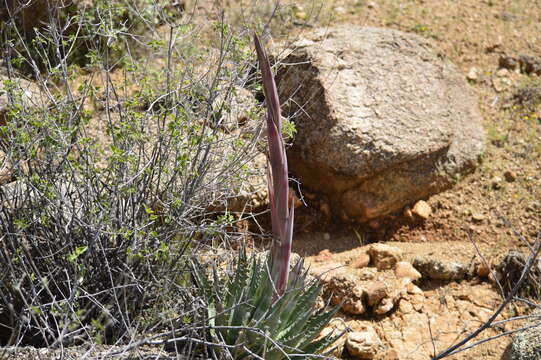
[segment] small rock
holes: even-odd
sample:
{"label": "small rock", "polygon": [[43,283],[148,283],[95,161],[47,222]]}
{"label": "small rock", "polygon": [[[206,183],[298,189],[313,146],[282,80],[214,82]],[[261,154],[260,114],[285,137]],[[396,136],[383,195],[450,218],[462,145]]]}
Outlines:
{"label": "small rock", "polygon": [[518,69],[519,64],[517,60],[514,57],[506,55],[501,55],[499,59],[499,67],[505,69],[514,70]]}
{"label": "small rock", "polygon": [[414,219],[413,214],[410,207],[408,206],[407,205],[404,209],[403,214],[404,217],[410,220],[412,220]]}
{"label": "small rock", "polygon": [[517,174],[510,170],[506,170],[504,174],[505,180],[508,182],[514,182],[517,178]]}
{"label": "small rock", "polygon": [[331,238],[329,233],[324,233],[323,236],[325,241],[329,241]]}
{"label": "small rock", "polygon": [[423,296],[419,294],[412,297],[411,302],[412,300],[412,307],[414,308],[415,312],[421,313],[423,312],[425,307],[424,303],[425,299],[424,296]]}
{"label": "small rock", "polygon": [[399,302],[399,311],[402,313],[406,314],[411,313],[415,311],[412,304],[409,301],[403,300]]}
{"label": "small rock", "polygon": [[341,308],[345,313],[355,315],[360,315],[366,313],[366,308],[364,304],[363,299],[365,295],[365,290],[360,286],[355,286],[351,291],[345,298],[342,296],[338,296],[334,302],[334,305],[342,304]]}
{"label": "small rock", "polygon": [[425,220],[429,218],[432,213],[432,210],[430,206],[426,201],[420,200],[420,201],[416,202],[412,210],[412,213],[417,216]]}
{"label": "small rock", "polygon": [[460,280],[464,279],[467,273],[467,268],[464,264],[453,262],[444,262],[440,260],[426,257],[418,257],[414,259],[413,266],[424,276],[426,276],[434,280]]}
{"label": "small rock", "polygon": [[466,77],[469,80],[474,82],[478,80],[479,76],[479,69],[475,67],[471,67]]}
{"label": "small rock", "polygon": [[384,282],[378,281],[374,281],[367,284],[364,289],[367,297],[367,304],[370,306],[375,306],[379,301],[388,296],[388,291],[387,287]]}
{"label": "small rock", "polygon": [[498,77],[505,77],[509,75],[509,70],[504,68],[497,70],[496,75]]}
{"label": "small rock", "polygon": [[512,82],[509,78],[501,77],[496,77],[492,79],[492,83],[494,88],[497,92],[502,92],[506,90],[511,86],[512,86]]}
{"label": "small rock", "polygon": [[314,259],[315,262],[324,262],[329,260],[332,258],[332,254],[329,249],[324,249],[318,253]]}
{"label": "small rock", "polygon": [[395,274],[397,278],[407,278],[412,280],[415,281],[421,278],[422,276],[409,262],[401,261],[403,262],[398,262],[395,267]]}
{"label": "small rock", "polygon": [[366,4],[367,8],[372,9],[376,8],[378,7],[377,3],[373,2],[369,2]]}
{"label": "small rock", "polygon": [[366,310],[363,300],[366,298],[365,289],[357,284],[356,286],[357,279],[355,276],[345,273],[340,273],[331,277],[326,283],[324,295],[330,297],[330,301],[332,305],[341,305],[341,309],[346,313],[356,315],[364,314]]}
{"label": "small rock", "polygon": [[400,360],[400,358],[397,351],[394,349],[389,349],[379,357],[379,359],[384,360]]}
{"label": "small rock", "polygon": [[502,188],[502,183],[503,179],[500,177],[497,176],[493,177],[491,182],[492,187],[494,190],[498,190]]}
{"label": "small rock", "polygon": [[345,8],[341,6],[336,6],[334,10],[336,14],[338,14],[342,15],[347,13],[347,12],[346,8]]}
{"label": "small rock", "polygon": [[472,220],[479,223],[484,221],[487,218],[482,214],[478,213],[474,213],[473,215],[472,213]]}
{"label": "small rock", "polygon": [[477,263],[475,269],[477,276],[479,276],[481,278],[488,278],[488,277],[490,274],[491,273],[489,265],[484,261],[480,261],[482,262]]}
{"label": "small rock", "polygon": [[363,268],[368,266],[370,262],[370,257],[367,253],[363,253],[351,261],[349,265],[354,268]]}
{"label": "small rock", "polygon": [[392,269],[396,263],[402,259],[402,255],[403,253],[401,249],[396,247],[384,244],[379,243],[375,243],[370,245],[367,252],[371,259],[371,263],[376,266],[378,270],[385,270]]}
{"label": "small rock", "polygon": [[541,75],[541,58],[537,57],[538,56],[524,55],[519,55],[519,64],[521,72],[527,74],[534,74]]}
{"label": "small rock", "polygon": [[[354,286],[356,279],[354,275],[348,274],[348,269],[340,262],[325,261],[321,262],[315,262],[313,267],[310,267],[310,274],[318,278],[326,285],[330,286],[339,285],[339,287],[343,287]],[[333,283],[338,281],[338,284]],[[325,252],[323,256],[325,257]]]}
{"label": "small rock", "polygon": [[419,295],[423,294],[423,291],[419,287],[414,284],[410,282],[406,287],[407,293],[411,295]]}
{"label": "small rock", "polygon": [[382,342],[375,330],[372,328],[368,328],[364,331],[360,332],[352,332],[348,334],[346,342],[346,346],[348,353],[356,359],[360,359],[367,360],[373,359],[380,353],[385,350]]}
{"label": "small rock", "polygon": [[360,281],[366,281],[375,279],[375,278],[377,274],[377,269],[368,267],[364,267],[366,268],[361,268],[357,275],[358,275]]}
{"label": "small rock", "polygon": [[400,298],[400,297],[391,298],[389,297],[385,297],[387,298],[383,298],[374,310],[373,312],[377,315],[383,315],[389,313],[395,306],[398,302]]}

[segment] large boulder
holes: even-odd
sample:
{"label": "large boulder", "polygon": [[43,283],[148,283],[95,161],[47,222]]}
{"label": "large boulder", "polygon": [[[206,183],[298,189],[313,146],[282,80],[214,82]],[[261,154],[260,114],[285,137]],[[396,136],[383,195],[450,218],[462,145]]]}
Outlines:
{"label": "large boulder", "polygon": [[387,29],[346,25],[337,27],[316,30],[294,43],[287,51],[277,78],[285,111],[296,124],[297,134],[288,156],[292,173],[298,177],[304,185],[327,194],[337,215],[349,220],[366,221],[401,210],[404,206],[449,188],[464,175],[474,170],[484,149],[484,134],[476,99],[456,67],[442,57],[428,41],[416,35]]}

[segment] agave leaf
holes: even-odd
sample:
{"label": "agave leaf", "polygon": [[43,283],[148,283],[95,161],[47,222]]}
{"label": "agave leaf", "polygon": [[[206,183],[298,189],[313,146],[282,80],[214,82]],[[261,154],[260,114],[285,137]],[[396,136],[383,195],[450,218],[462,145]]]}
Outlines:
{"label": "agave leaf", "polygon": [[[333,336],[332,335],[324,336],[321,338],[312,342],[303,349],[306,353],[311,354],[315,354],[319,353],[328,348],[347,332],[346,329],[338,334]],[[332,348],[323,355],[327,355],[333,351],[333,348]]]}
{"label": "agave leaf", "polygon": [[[210,322],[210,326],[222,326],[227,324],[228,315],[226,310],[223,304],[223,297],[222,292],[226,289],[220,288],[220,283],[221,283],[216,266],[212,266],[213,282],[214,283],[213,290],[213,297],[212,316],[209,312]],[[214,336],[214,329],[211,329]]]}
{"label": "agave leaf", "polygon": [[261,281],[257,290],[255,297],[256,300],[254,306],[256,306],[250,319],[250,323],[255,325],[263,319],[269,311],[273,302],[273,294],[275,294],[274,287],[270,273],[269,262],[266,261],[262,262],[260,267],[262,276]]}
{"label": "agave leaf", "polygon": [[299,297],[297,302],[295,303],[290,316],[289,326],[284,330],[281,336],[287,344],[288,343],[299,334],[303,332],[303,328],[305,327],[308,320],[313,316],[315,304],[320,291],[320,287],[316,282]]}
{"label": "agave leaf", "polygon": [[[250,263],[247,259],[245,249],[243,248],[239,251],[239,255],[236,264],[236,271],[233,280],[228,288],[225,304],[226,308],[229,313],[227,321],[227,326],[241,326],[245,308],[244,305],[246,297],[247,285],[250,274]],[[235,342],[240,330],[235,328],[231,328],[223,331],[226,342],[230,344]]]}
{"label": "agave leaf", "polygon": [[247,262],[246,257],[245,249],[244,248],[239,251],[239,254],[235,266],[236,267],[235,274],[233,278],[232,283],[227,286],[228,291],[225,302],[225,307],[230,308],[235,305],[235,303],[239,297],[241,291],[245,288],[247,280],[249,276],[249,267]]}
{"label": "agave leaf", "polygon": [[192,271],[191,273],[193,277],[195,282],[200,290],[202,290],[206,299],[209,300],[214,298],[213,288],[208,278],[202,265],[194,258],[191,262]]}
{"label": "agave leaf", "polygon": [[309,319],[307,322],[303,332],[304,336],[302,336],[299,340],[297,347],[304,348],[310,344],[320,333],[326,324],[328,324],[331,319],[336,313],[340,308],[337,306],[330,310],[323,309],[318,313]]}
{"label": "agave leaf", "polygon": [[[281,319],[284,323],[289,324],[295,323],[299,317],[300,312],[305,309],[313,309],[315,302],[320,290],[317,286],[311,286],[307,288],[305,285],[306,273],[302,274],[302,259],[296,265],[291,275],[289,289],[285,294],[290,294],[290,300],[282,312]],[[315,281],[312,285],[316,285]]]}
{"label": "agave leaf", "polygon": [[215,326],[216,320],[216,313],[217,315],[215,296],[216,292],[213,286],[209,280],[206,274],[205,270],[201,264],[194,258],[191,263],[192,267],[192,274],[194,281],[198,287],[202,291],[205,298],[207,302],[207,314],[209,325],[211,329],[211,335],[216,336],[215,332],[212,328]]}

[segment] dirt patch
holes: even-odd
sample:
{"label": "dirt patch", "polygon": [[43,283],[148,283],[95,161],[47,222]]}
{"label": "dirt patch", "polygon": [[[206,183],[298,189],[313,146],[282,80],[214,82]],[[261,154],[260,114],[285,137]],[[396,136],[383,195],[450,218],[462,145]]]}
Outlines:
{"label": "dirt patch", "polygon": [[[382,246],[366,245],[343,251],[322,250],[316,255],[308,256],[306,260],[314,274],[319,275],[325,284],[325,296],[333,303],[342,306],[341,318],[343,327],[351,333],[360,334],[375,330],[385,349],[385,355],[397,354],[397,359],[419,360],[429,358],[438,352],[459,341],[475,330],[492,315],[502,301],[498,288],[485,277],[478,276],[475,264],[483,261],[478,252],[497,255],[487,244],[481,244],[476,248],[472,243],[447,241],[433,243],[389,242]],[[436,259],[442,264],[462,264],[466,270],[461,279],[449,281],[433,280],[424,273],[422,278],[407,279],[400,274],[397,267],[379,270],[373,260],[375,251],[387,256],[396,256],[401,264],[415,262],[418,257]],[[506,338],[457,355],[452,359],[502,359],[510,342],[510,338]],[[521,324],[510,322],[484,332],[481,338],[498,335],[516,328]],[[322,244],[326,236],[320,233],[297,239],[298,246]],[[527,309],[515,306],[509,308],[499,316],[499,320],[512,316],[527,313]],[[347,358],[347,340],[344,351],[339,352],[341,358]],[[360,261],[368,253],[372,259]],[[327,241],[331,248],[334,243]]]}

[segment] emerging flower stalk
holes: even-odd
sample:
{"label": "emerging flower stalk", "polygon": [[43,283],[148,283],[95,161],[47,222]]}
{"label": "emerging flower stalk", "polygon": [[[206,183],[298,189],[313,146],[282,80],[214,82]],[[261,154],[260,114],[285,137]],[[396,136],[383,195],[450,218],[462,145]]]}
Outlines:
{"label": "emerging flower stalk", "polygon": [[332,309],[318,308],[317,301],[322,285],[318,280],[308,278],[308,271],[304,269],[300,259],[290,274],[290,263],[294,209],[289,197],[288,170],[285,148],[281,132],[280,106],[276,87],[268,58],[258,38],[254,36],[258,59],[262,72],[263,84],[267,105],[267,133],[269,148],[268,158],[269,164],[267,173],[272,222],[272,230],[274,239],[269,257],[261,258],[254,254],[251,258],[247,258],[245,248],[240,250],[233,272],[220,276],[216,267],[212,267],[212,278],[208,278],[206,268],[193,259],[193,278],[207,304],[207,319],[213,334],[217,336],[217,340],[230,346],[232,359],[249,359],[282,360],[296,358],[306,359],[327,357],[318,354],[328,349],[342,334],[321,336],[321,332],[338,310],[338,306]]}
{"label": "emerging flower stalk", "polygon": [[268,189],[271,211],[272,230],[274,241],[271,250],[270,262],[272,279],[278,296],[282,296],[288,284],[294,216],[294,205],[290,202],[288,180],[288,167],[285,147],[281,131],[281,109],[276,86],[268,57],[257,35],[253,34],[257,56],[262,74],[262,79],[267,109],[267,120],[268,159],[269,164],[267,172]]}

